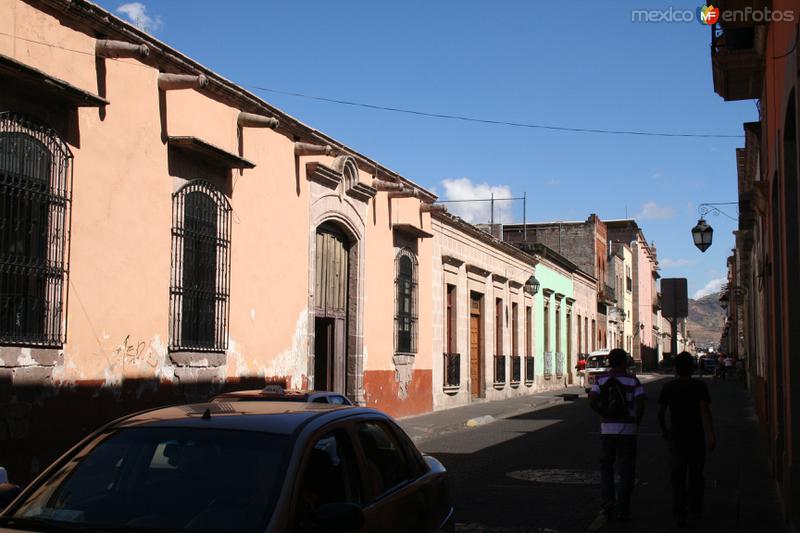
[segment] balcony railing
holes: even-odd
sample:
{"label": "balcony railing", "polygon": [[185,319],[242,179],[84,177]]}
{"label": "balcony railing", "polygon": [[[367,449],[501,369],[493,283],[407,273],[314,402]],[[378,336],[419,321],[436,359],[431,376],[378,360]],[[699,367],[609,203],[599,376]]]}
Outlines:
{"label": "balcony railing", "polygon": [[511,355],[511,383],[519,383],[521,379],[521,357],[517,355]]}
{"label": "balcony railing", "polygon": [[553,376],[554,356],[554,352],[550,351],[544,353],[544,366],[543,373],[545,379],[549,379]]}
{"label": "balcony railing", "polygon": [[752,99],[761,97],[761,90],[763,79],[763,69],[762,60],[766,25],[744,24],[740,23],[736,25],[728,24],[724,26],[718,23],[712,27],[712,43],[711,50],[713,79],[715,92],[728,101],[735,100]]}
{"label": "balcony railing", "polygon": [[615,289],[608,284],[604,284],[600,286],[600,291],[598,295],[598,299],[602,302],[609,303],[616,303],[617,299]]}
{"label": "balcony railing", "polygon": [[662,297],[661,293],[657,293],[657,294],[653,301],[653,312],[656,313],[660,310],[662,309]]}
{"label": "balcony railing", "polygon": [[506,381],[506,356],[502,355],[495,355],[494,358],[494,380],[495,384],[504,384]]}
{"label": "balcony railing", "polygon": [[458,388],[460,385],[460,353],[444,353],[444,388]]}
{"label": "balcony railing", "polygon": [[525,359],[525,377],[526,385],[532,385],[534,381],[535,374],[535,370],[534,357],[528,356]]}

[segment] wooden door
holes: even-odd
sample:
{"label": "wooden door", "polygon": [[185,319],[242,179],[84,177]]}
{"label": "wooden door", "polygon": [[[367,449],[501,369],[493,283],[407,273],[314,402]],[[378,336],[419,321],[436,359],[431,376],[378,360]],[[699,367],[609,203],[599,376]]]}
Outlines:
{"label": "wooden door", "polygon": [[316,240],[315,293],[315,331],[321,337],[315,344],[315,370],[314,387],[319,390],[328,390],[346,394],[347,361],[346,336],[348,313],[349,245],[345,236],[333,226],[324,225],[317,229]]}
{"label": "wooden door", "polygon": [[471,295],[470,310],[470,386],[472,398],[483,397],[483,384],[484,382],[482,368],[482,346],[481,325],[482,299],[480,295],[475,294]]}

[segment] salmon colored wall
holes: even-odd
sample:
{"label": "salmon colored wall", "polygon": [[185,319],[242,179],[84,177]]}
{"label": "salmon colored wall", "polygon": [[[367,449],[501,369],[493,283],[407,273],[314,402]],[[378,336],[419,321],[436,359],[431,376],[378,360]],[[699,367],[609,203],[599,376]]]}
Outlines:
{"label": "salmon colored wall", "polygon": [[[95,39],[66,25],[62,25],[59,20],[19,0],[0,0],[0,32],[13,35],[17,38],[0,35],[0,52],[24,63],[93,93],[97,94],[98,88],[95,64]],[[49,46],[32,41],[50,43],[57,46]],[[137,64],[134,60],[123,60]]]}
{"label": "salmon colored wall", "polygon": [[[174,90],[165,92],[167,113],[167,131],[169,136],[191,136],[198,137],[209,143],[229,152],[236,153],[238,149],[237,136],[237,124],[238,110],[210,98],[194,90]],[[257,166],[252,172],[260,173]],[[253,128],[248,128],[247,133],[253,132]],[[242,156],[250,160],[249,155]]]}
{"label": "salmon colored wall", "polygon": [[[257,164],[255,169],[245,170],[241,176],[234,169],[232,204],[234,210],[232,244],[231,320],[228,377],[243,374],[269,377],[293,376],[292,386],[300,387],[302,376],[307,373],[307,334],[309,222],[308,186],[302,164],[300,174],[296,174],[292,140],[269,130],[245,129],[244,134],[244,156]],[[297,175],[302,186],[297,190]]]}
{"label": "salmon colored wall", "polygon": [[[202,399],[221,387],[254,388],[269,380],[295,387],[308,386],[308,358],[313,327],[308,321],[312,194],[320,185],[306,180],[306,163],[316,160],[331,167],[333,157],[295,157],[293,137],[268,129],[244,128],[240,142],[236,120],[240,109],[194,90],[158,92],[158,70],[134,59],[95,60],[95,32],[74,21],[61,21],[21,0],[0,0],[0,32],[51,43],[79,52],[63,50],[0,35],[0,52],[96,95],[104,80],[103,96],[111,103],[103,109],[81,107],[66,127],[76,130],[66,137],[74,156],[67,341],[61,350],[40,350],[46,363],[31,357],[32,349],[0,346],[0,408],[12,405],[16,418],[2,420],[11,439],[0,442],[0,454],[16,482],[24,483],[78,439],[101,424],[126,413],[163,404]],[[185,168],[171,168],[163,134],[196,137],[256,163],[254,170],[233,170],[224,187],[232,207],[229,347],[219,367],[204,356],[196,356],[191,367],[180,367],[168,353],[172,194],[188,178]],[[430,232],[430,216],[419,214],[419,198],[390,199],[384,191],[366,203],[363,282],[364,398],[369,405],[399,416],[432,410],[431,239],[418,240],[418,351],[404,389],[394,362],[394,223],[414,224]],[[36,111],[44,102],[13,96],[10,105]],[[359,181],[371,185],[372,174],[360,170]],[[340,194],[328,190],[326,202]],[[356,201],[343,194],[340,202]],[[41,118],[54,116],[50,109]]]}
{"label": "salmon colored wall", "polygon": [[[105,60],[105,96],[111,103],[105,109],[83,108],[78,111],[78,139],[71,147],[75,155],[67,343],[52,375],[57,382],[93,385],[120,385],[124,378],[156,379],[167,383],[178,382],[168,349],[172,193],[188,176],[170,176],[168,150],[161,135],[195,137],[254,162],[254,170],[233,170],[227,185],[232,211],[229,347],[225,364],[214,371],[218,379],[236,382],[250,378],[289,378],[287,385],[298,387],[306,385],[310,347],[309,304],[310,188],[304,166],[315,159],[330,167],[333,157],[295,157],[293,139],[272,130],[244,128],[240,145],[236,118],[240,110],[193,89],[159,92],[157,85],[158,70],[134,59]],[[364,241],[364,289],[363,318],[365,387],[370,403],[401,414],[431,410],[432,311],[430,297],[431,239],[418,239],[417,351],[406,398],[401,399],[394,361],[394,326],[395,256],[393,223],[413,224],[430,232],[430,215],[420,215],[418,198],[389,199],[387,193],[380,193],[368,203]],[[84,52],[67,51],[10,38],[0,38],[0,52],[91,92],[98,93],[98,71],[94,54],[94,32],[66,24],[20,0],[0,0],[0,31]],[[370,185],[373,176],[360,170],[359,180]]]}

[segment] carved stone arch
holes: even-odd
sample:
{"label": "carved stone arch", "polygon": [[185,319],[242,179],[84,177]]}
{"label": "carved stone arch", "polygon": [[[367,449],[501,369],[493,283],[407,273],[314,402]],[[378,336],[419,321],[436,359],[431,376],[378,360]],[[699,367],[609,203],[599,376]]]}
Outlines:
{"label": "carved stone arch", "polygon": [[[321,322],[316,319],[323,317],[316,294],[318,255],[324,253],[317,250],[318,233],[337,231],[347,240],[347,261],[348,265],[347,302],[345,312],[344,364],[333,370],[340,373],[332,381],[336,389],[346,394],[356,403],[364,405],[363,369],[363,311],[364,287],[363,280],[364,264],[365,208],[317,184],[312,184],[309,219],[309,283],[307,345],[309,386],[315,385],[315,371],[320,369],[316,364],[317,341],[316,334]],[[337,171],[345,170],[351,165],[345,160]]]}
{"label": "carved stone arch", "polygon": [[343,155],[336,157],[332,165],[333,170],[340,173],[343,177],[342,181],[344,190],[345,192],[349,190],[359,182],[358,166],[354,158],[350,156]]}

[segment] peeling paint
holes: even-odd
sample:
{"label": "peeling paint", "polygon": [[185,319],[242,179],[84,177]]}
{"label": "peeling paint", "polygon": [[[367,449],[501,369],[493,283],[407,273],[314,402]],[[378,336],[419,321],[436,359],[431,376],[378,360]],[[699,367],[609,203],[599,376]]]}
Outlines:
{"label": "peeling paint", "polygon": [[229,337],[228,342],[228,349],[227,353],[229,364],[233,363],[233,368],[228,368],[228,375],[232,374],[237,377],[245,376],[249,375],[249,367],[246,360],[241,352],[241,348],[235,340]]}
{"label": "peeling paint", "polygon": [[20,354],[17,359],[17,366],[32,366],[37,364],[35,360],[33,359],[32,354],[31,348],[20,348]]}
{"label": "peeling paint", "polygon": [[175,375],[174,366],[168,362],[168,350],[166,345],[160,337],[160,335],[155,335],[150,343],[150,347],[151,353],[155,354],[158,362],[155,371],[155,377],[162,382],[172,383],[175,379]]}
{"label": "peeling paint", "polygon": [[308,318],[308,311],[304,308],[300,313],[297,321],[295,331],[292,338],[292,344],[291,348],[283,351],[275,358],[268,363],[261,371],[262,376],[266,377],[275,376],[291,376],[291,382],[287,385],[291,388],[302,388],[303,380],[307,373],[307,366],[308,362],[307,351],[308,340],[307,336]]}

